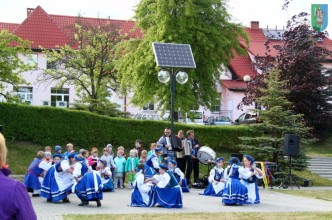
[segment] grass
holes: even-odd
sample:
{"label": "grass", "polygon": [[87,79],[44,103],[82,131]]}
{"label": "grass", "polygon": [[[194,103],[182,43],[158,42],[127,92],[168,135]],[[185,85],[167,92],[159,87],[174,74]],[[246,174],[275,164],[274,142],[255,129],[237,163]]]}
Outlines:
{"label": "grass", "polygon": [[332,135],[330,135],[330,136],[327,140],[323,142],[320,142],[314,143],[303,147],[308,151],[306,152],[308,156],[323,156],[332,157]]}
{"label": "grass", "polygon": [[222,219],[243,220],[249,220],[256,219],[269,220],[292,219],[296,220],[327,219],[332,219],[332,212],[317,212],[313,213],[309,212],[296,212],[292,213],[192,213],[170,214],[133,214],[131,215],[127,214],[115,215],[117,214],[101,215],[67,215],[63,216],[65,220],[105,220],[109,219],[128,220],[133,220],[131,219],[140,220],[155,219],[162,220],[166,219],[179,220],[194,220],[201,219],[218,220]]}
{"label": "grass", "polygon": [[310,198],[319,199],[327,201],[332,202],[332,191],[330,190],[293,190],[280,190],[276,189],[274,191],[286,194],[298,196]]}

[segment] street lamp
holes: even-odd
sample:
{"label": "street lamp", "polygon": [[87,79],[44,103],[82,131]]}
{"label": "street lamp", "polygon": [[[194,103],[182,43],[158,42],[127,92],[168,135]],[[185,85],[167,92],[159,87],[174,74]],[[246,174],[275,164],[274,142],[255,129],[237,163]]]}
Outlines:
{"label": "street lamp", "polygon": [[245,75],[243,78],[244,81],[248,83],[251,81],[251,77],[249,75]]}
{"label": "street lamp", "polygon": [[158,74],[158,80],[162,83],[167,83],[171,78],[171,134],[174,134],[174,102],[175,84],[175,80],[180,84],[182,85],[186,83],[188,80],[188,74],[180,69],[174,72],[173,68],[171,68],[171,75],[168,71],[164,70],[161,70]]}

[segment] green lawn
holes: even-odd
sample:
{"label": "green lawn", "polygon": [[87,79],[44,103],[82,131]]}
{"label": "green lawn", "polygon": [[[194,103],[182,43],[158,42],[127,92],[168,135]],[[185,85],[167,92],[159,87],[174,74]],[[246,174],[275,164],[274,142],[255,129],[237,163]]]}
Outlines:
{"label": "green lawn", "polygon": [[303,147],[307,150],[307,155],[310,156],[325,156],[332,157],[332,134],[327,140],[323,142],[320,142],[314,143]]}
{"label": "green lawn", "polygon": [[169,219],[176,220],[196,220],[201,219],[218,220],[222,219],[243,220],[251,220],[255,219],[270,220],[291,219],[301,220],[307,220],[318,219],[325,220],[332,219],[332,212],[314,212],[316,213],[308,212],[295,212],[293,213],[192,213],[170,214],[134,214],[130,215],[126,214],[117,215],[113,214],[105,215],[67,215],[63,216],[65,220],[106,220],[110,219],[127,220],[133,220],[131,219],[140,220],[148,220],[146,219],[156,220],[154,219],[163,220]]}
{"label": "green lawn", "polygon": [[278,192],[291,195],[300,196],[310,198],[319,199],[332,202],[332,191],[330,190],[279,190],[277,189],[274,191]]}

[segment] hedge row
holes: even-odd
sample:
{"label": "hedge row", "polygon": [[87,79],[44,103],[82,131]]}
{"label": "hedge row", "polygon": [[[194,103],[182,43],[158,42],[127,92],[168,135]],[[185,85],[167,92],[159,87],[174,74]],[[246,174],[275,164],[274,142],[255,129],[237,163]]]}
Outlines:
{"label": "hedge row", "polygon": [[[67,143],[71,142],[77,147],[91,149],[92,145],[101,148],[110,142],[114,146],[122,145],[125,147],[133,147],[136,139],[142,139],[145,147],[149,147],[151,142],[156,142],[163,133],[164,128],[170,126],[170,122],[160,121],[149,121],[118,118],[113,118],[97,115],[87,112],[49,107],[38,107],[16,104],[0,103],[0,125],[3,125],[3,132],[7,140],[30,141],[44,146],[48,145],[52,146],[59,145],[63,146]],[[214,149],[221,148],[234,148],[239,142],[238,136],[248,136],[249,132],[248,128],[244,126],[204,126],[175,123],[175,130],[177,131],[181,129],[185,131],[192,129],[195,131],[195,136],[198,138],[202,145],[209,146]]]}

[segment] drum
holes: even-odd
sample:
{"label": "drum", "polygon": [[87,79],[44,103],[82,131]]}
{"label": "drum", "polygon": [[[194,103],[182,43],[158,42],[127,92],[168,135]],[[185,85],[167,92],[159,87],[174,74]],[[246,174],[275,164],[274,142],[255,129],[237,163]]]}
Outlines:
{"label": "drum", "polygon": [[210,147],[204,146],[200,148],[197,154],[197,157],[200,162],[204,164],[209,164],[210,162],[215,160],[216,158],[216,154]]}

